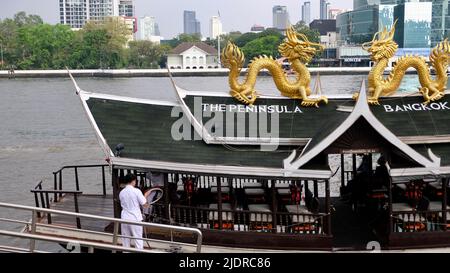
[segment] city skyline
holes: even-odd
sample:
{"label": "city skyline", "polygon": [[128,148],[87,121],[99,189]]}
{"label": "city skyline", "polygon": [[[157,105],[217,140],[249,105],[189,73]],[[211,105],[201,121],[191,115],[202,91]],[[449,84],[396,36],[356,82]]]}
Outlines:
{"label": "city skyline", "polygon": [[[172,0],[168,0],[163,3],[153,0],[134,0],[135,6],[136,17],[150,16],[154,16],[160,27],[161,35],[166,38],[171,38],[183,32],[183,10],[195,10],[198,18],[202,25],[208,25],[212,15],[216,15],[220,11],[224,32],[236,31],[249,32],[252,26],[256,24],[268,27],[272,27],[272,8],[276,5],[283,5],[287,6],[290,17],[291,23],[295,23],[301,20],[301,7],[305,1],[293,0],[265,1],[250,0],[244,1],[231,0],[210,5],[205,4],[205,0],[192,0],[188,1]],[[36,14],[42,17],[45,22],[55,24],[59,22],[59,1],[55,0],[43,0],[39,1],[27,0],[15,0],[17,1],[3,3],[0,13],[0,19],[10,18],[16,13],[20,11],[24,11],[30,14]],[[351,9],[353,4],[352,1],[348,1],[328,0],[331,4],[332,8]],[[319,18],[319,0],[311,1],[311,19],[315,19]],[[202,35],[206,38],[209,34],[209,28],[202,28]],[[171,13],[171,17],[166,15]],[[240,21],[235,19],[240,17]]]}

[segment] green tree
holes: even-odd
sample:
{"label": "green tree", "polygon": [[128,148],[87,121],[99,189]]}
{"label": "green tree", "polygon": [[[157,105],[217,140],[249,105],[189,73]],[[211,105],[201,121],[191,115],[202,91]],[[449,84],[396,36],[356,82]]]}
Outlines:
{"label": "green tree", "polygon": [[199,34],[187,34],[181,33],[183,34],[179,34],[177,37],[170,40],[165,43],[172,48],[178,47],[177,46],[184,42],[200,42],[201,40],[201,35]]}
{"label": "green tree", "polygon": [[310,42],[319,43],[320,43],[320,35],[319,31],[310,29],[303,21],[299,21],[298,23],[293,26],[295,30],[299,33],[301,33],[307,36]]}
{"label": "green tree", "polygon": [[166,68],[167,66],[167,56],[170,52],[172,49],[173,48],[168,45],[161,44],[160,47],[161,53],[162,51],[162,56],[159,61],[159,66],[162,68]]}
{"label": "green tree", "polygon": [[32,25],[36,25],[43,24],[43,21],[41,17],[37,15],[27,15],[26,12],[22,11],[14,15],[14,19],[13,19],[16,25],[19,27]]}
{"label": "green tree", "polygon": [[0,20],[0,43],[3,50],[3,55],[5,63],[4,66],[15,65],[22,56],[21,45],[18,39],[19,33],[19,28],[26,26],[28,27],[36,25],[42,24],[42,20],[39,16],[35,15],[28,15],[24,12],[20,12],[14,15],[14,19],[7,18],[3,20]]}
{"label": "green tree", "polygon": [[18,30],[18,49],[19,53],[17,57],[17,67],[21,69],[49,69],[53,68],[60,69],[64,67],[65,65],[67,55],[70,54],[70,44],[73,39],[74,35],[69,26],[61,25],[38,24],[40,25],[25,25]]}
{"label": "green tree", "polygon": [[88,69],[103,68],[120,68],[126,66],[126,61],[127,51],[126,47],[128,38],[130,31],[127,27],[124,22],[115,18],[107,18],[102,23],[94,22],[88,22],[83,29],[78,32],[74,42],[73,51],[69,62],[72,68],[84,68]]}
{"label": "green tree", "polygon": [[200,42],[201,40],[201,35],[197,33],[195,34],[179,34],[177,38],[177,39],[180,43],[185,42]]}
{"label": "green tree", "polygon": [[276,58],[279,56],[278,49],[281,42],[280,37],[273,35],[269,36],[265,36],[251,41],[246,44],[242,49],[246,57],[247,63],[254,58],[263,55],[272,56]]}
{"label": "green tree", "polygon": [[133,41],[129,43],[128,62],[128,66],[131,68],[160,68],[160,63],[164,57],[167,53],[167,46],[161,46],[150,41]]}
{"label": "green tree", "polygon": [[243,47],[248,43],[252,41],[263,37],[270,36],[277,36],[280,41],[283,39],[283,35],[278,31],[272,29],[268,29],[264,31],[259,33],[253,33],[251,32],[243,34],[240,36],[235,40],[235,44],[240,47]]}

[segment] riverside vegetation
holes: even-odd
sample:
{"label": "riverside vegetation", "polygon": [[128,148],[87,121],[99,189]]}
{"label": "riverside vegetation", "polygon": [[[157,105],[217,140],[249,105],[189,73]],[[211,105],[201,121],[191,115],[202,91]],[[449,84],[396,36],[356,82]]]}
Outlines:
{"label": "riverside vegetation", "polygon": [[[68,26],[60,24],[53,25],[44,23],[41,17],[34,15],[28,15],[24,12],[19,12],[12,17],[0,21],[0,49],[3,57],[0,61],[0,68],[6,69],[13,68],[22,70],[39,69],[62,69],[67,66],[73,69],[100,69],[104,68],[115,69],[127,68],[131,69],[164,68],[168,53],[182,42],[201,42],[201,35],[193,35],[181,34],[170,40],[162,41],[160,45],[149,41],[133,41],[127,42],[127,38],[130,33],[125,24],[110,17],[101,22],[89,22],[80,30],[74,31]],[[249,33],[231,32],[220,37],[221,45],[223,49],[228,41],[232,41],[241,48],[249,60],[260,55],[269,55],[279,58],[278,47],[285,37],[277,31],[270,29],[260,33]],[[319,42],[319,32],[310,29],[300,21],[295,27],[297,31],[308,36],[309,40],[315,42]],[[204,42],[217,48],[219,40],[206,39]]]}

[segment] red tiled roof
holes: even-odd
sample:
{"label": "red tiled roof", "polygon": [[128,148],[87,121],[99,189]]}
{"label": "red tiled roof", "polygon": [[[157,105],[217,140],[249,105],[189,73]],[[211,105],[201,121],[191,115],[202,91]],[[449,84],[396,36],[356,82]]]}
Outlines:
{"label": "red tiled roof", "polygon": [[184,42],[179,45],[171,51],[171,54],[180,54],[188,50],[194,46],[204,51],[209,55],[217,55],[217,49],[205,43],[201,42]]}

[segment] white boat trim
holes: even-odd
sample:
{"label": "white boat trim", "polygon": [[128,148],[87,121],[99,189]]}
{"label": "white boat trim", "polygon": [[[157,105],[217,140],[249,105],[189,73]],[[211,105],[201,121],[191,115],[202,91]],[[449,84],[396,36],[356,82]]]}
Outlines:
{"label": "white boat trim", "polygon": [[439,178],[440,177],[447,177],[450,173],[450,169],[449,165],[444,167],[434,168],[427,167],[429,168],[403,168],[391,169],[389,170],[390,176],[394,179],[401,180],[402,177],[425,177],[430,176]]}
{"label": "white boat trim", "polygon": [[280,169],[260,167],[238,166],[213,165],[199,164],[179,163],[159,161],[143,160],[115,157],[114,157],[110,159],[115,166],[124,166],[150,169],[199,173],[235,175],[261,177],[268,177],[308,178],[320,180],[326,180],[331,178],[332,174],[331,170],[314,170],[300,169],[286,172],[284,169]]}

